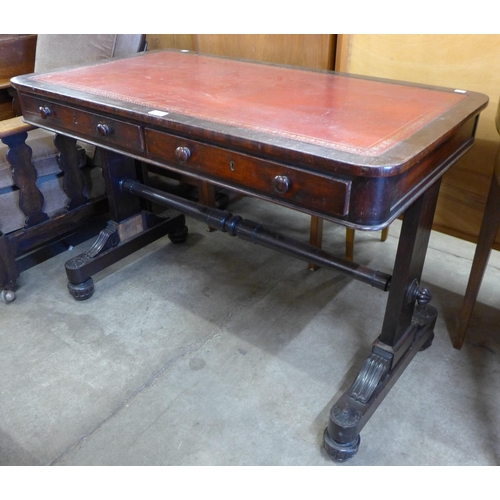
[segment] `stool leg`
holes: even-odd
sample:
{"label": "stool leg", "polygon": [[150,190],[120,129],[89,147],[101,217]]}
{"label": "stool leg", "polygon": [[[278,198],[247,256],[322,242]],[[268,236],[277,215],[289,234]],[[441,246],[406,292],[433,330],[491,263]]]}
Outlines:
{"label": "stool leg", "polygon": [[[493,243],[497,234],[500,223],[500,186],[497,178],[494,172],[489,192],[472,266],[470,275],[459,319],[458,332],[453,342],[453,347],[460,350],[464,342],[468,326],[488,261]],[[500,150],[496,161],[500,161]]]}

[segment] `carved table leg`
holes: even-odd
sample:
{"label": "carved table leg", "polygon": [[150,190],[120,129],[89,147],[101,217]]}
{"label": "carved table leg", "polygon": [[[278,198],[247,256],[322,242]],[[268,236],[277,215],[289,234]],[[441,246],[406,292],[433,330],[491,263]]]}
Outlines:
{"label": "carved table leg", "polygon": [[352,457],[357,452],[360,441],[360,431],[417,352],[431,345],[437,313],[435,309],[424,304],[430,301],[431,296],[429,291],[419,286],[440,184],[438,181],[412,205],[405,213],[397,252],[381,334],[372,346],[372,351],[353,384],[339,399],[331,409],[329,423],[324,434],[324,447],[328,454],[337,461],[343,461]]}
{"label": "carved table leg", "polygon": [[89,250],[66,262],[65,266],[68,279],[68,289],[71,295],[77,300],[85,300],[91,297],[94,291],[93,275],[159,238],[168,235],[173,243],[185,241],[187,234],[184,215],[176,211],[171,210],[159,215],[146,212],[141,209],[141,202],[139,198],[122,190],[119,185],[119,180],[125,176],[135,179],[137,166],[135,160],[109,151],[102,151],[102,165],[110,209],[111,220],[108,225],[99,235]]}

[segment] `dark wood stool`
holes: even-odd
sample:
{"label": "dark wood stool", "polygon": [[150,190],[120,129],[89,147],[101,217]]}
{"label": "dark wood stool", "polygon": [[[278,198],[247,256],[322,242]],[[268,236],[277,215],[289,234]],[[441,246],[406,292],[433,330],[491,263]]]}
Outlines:
{"label": "dark wood stool", "polygon": [[[465,339],[468,326],[475,304],[494,241],[496,237],[500,224],[500,146],[495,161],[495,166],[480,231],[477,245],[472,265],[470,276],[460,314],[458,328],[458,333],[452,345],[457,349],[461,349]],[[500,102],[496,117],[496,124],[497,130],[500,135]]]}

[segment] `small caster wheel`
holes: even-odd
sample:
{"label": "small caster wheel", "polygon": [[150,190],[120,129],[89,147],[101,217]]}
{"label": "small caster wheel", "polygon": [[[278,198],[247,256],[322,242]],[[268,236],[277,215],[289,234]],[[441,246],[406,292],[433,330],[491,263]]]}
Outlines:
{"label": "small caster wheel", "polygon": [[16,294],[14,291],[10,290],[3,290],[0,294],[1,300],[5,303],[7,304],[13,302],[16,298]]}
{"label": "small caster wheel", "polygon": [[175,244],[182,243],[183,243],[187,240],[188,232],[188,228],[187,226],[183,226],[182,228],[177,229],[172,232],[168,234],[168,236],[171,242]]}
{"label": "small caster wheel", "polygon": [[80,301],[87,300],[93,295],[94,291],[94,283],[92,278],[90,278],[85,282],[80,284],[76,284],[69,283],[67,284],[69,292],[75,300]]}
{"label": "small caster wheel", "polygon": [[360,442],[360,435],[353,441],[349,443],[339,443],[330,438],[327,427],[324,432],[323,438],[323,442],[325,450],[330,457],[334,460],[338,462],[343,462],[348,460],[352,458],[357,452],[359,448]]}

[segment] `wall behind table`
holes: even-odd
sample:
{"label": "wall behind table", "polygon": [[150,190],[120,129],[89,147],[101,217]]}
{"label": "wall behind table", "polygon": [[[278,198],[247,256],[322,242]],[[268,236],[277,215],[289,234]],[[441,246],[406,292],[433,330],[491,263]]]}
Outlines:
{"label": "wall behind table", "polygon": [[[469,90],[484,93],[490,97],[490,103],[480,117],[475,146],[444,175],[434,222],[434,229],[476,243],[493,169],[494,158],[500,139],[496,131],[494,120],[500,94],[500,35],[338,35],[336,70],[353,73]],[[500,251],[500,235],[496,236],[495,248]]]}
{"label": "wall behind table", "polygon": [[226,57],[246,59],[299,66],[318,69],[333,69],[334,61],[336,35],[322,34],[285,34],[281,35],[267,34],[224,35],[214,34],[172,35],[168,34],[147,34],[148,50],[170,48],[191,50],[200,53],[218,55]]}

